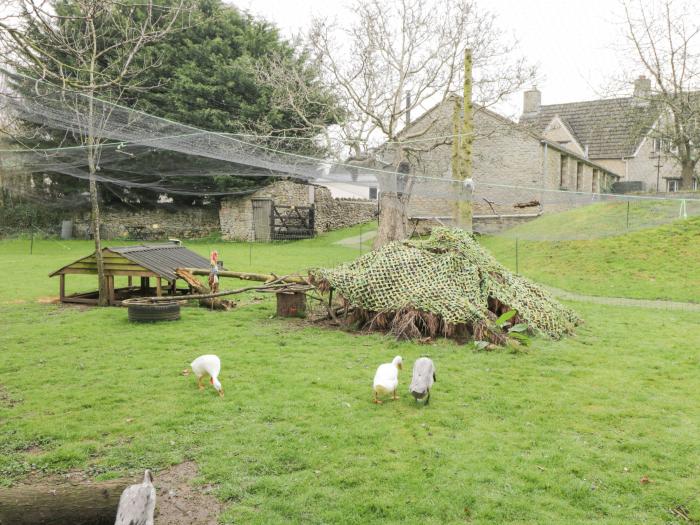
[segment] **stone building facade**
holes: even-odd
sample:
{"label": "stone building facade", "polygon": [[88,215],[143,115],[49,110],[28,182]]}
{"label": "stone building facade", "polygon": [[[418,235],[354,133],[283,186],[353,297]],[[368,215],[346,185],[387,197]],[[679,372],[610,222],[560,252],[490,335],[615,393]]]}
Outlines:
{"label": "stone building facade", "polygon": [[[674,191],[680,178],[681,167],[664,143],[654,136],[654,129],[662,123],[665,117],[654,100],[649,79],[641,77],[635,81],[633,94],[628,97],[549,105],[541,105],[541,93],[535,88],[524,93],[524,108],[520,123],[547,139],[600,165],[619,176],[622,181],[640,181],[646,191]],[[700,173],[696,171],[696,188]]]}
{"label": "stone building facade", "polygon": [[[478,231],[491,232],[535,217],[547,211],[557,211],[571,207],[574,203],[556,190],[560,189],[584,192],[599,192],[607,190],[618,177],[608,169],[576,152],[544,138],[531,130],[485,108],[474,107],[474,136],[472,154],[474,229]],[[423,191],[431,178],[451,179],[451,145],[425,141],[419,151],[406,153],[411,173],[427,179],[413,192],[409,204],[409,218],[415,223],[423,221],[429,224],[450,222],[452,218],[452,207],[457,198],[461,198],[458,187],[435,183],[436,191]],[[425,136],[450,136],[452,132],[452,118],[455,106],[460,100],[454,97],[431,109],[407,127],[402,133],[415,135],[425,131]],[[384,150],[381,160],[387,164],[397,164],[398,146],[388,145]]]}
{"label": "stone building facade", "polygon": [[376,219],[377,205],[375,201],[359,199],[334,199],[329,189],[322,186],[287,180],[273,183],[245,197],[224,199],[221,203],[219,215],[222,237],[228,240],[244,240],[248,241],[267,240],[268,233],[256,229],[259,220],[255,215],[255,202],[265,201],[278,206],[292,206],[305,207],[314,206],[315,214],[315,232],[320,233],[370,221]]}

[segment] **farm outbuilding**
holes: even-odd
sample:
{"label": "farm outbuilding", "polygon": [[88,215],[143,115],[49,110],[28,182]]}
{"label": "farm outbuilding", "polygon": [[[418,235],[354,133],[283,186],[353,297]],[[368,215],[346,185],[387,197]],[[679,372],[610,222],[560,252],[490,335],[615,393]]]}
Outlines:
{"label": "farm outbuilding", "polygon": [[[178,244],[171,243],[118,247],[105,247],[102,251],[109,304],[118,306],[126,298],[171,295],[188,292],[190,287],[178,290],[177,285],[178,276],[176,272],[177,268],[208,268],[210,263],[207,259]],[[88,274],[97,276],[97,266],[95,252],[61,268],[48,275],[51,277],[60,276],[59,295],[60,301],[66,303],[98,304],[98,292],[96,291],[66,295],[65,290],[66,274]],[[116,278],[125,278],[126,286],[116,287]],[[134,278],[141,278],[137,286],[134,282]],[[151,277],[154,281],[152,288]]]}

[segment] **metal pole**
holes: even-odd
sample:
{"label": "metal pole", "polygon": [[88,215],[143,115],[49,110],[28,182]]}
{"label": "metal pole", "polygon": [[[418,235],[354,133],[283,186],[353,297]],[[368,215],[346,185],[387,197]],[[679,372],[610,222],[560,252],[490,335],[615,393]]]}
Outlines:
{"label": "metal pole", "polygon": [[629,225],[630,207],[630,201],[628,200],[627,204],[627,208],[626,225],[627,229],[629,229]]}
{"label": "metal pole", "polygon": [[[360,226],[360,254],[362,254],[362,223]],[[406,96],[410,96],[410,93],[409,95]]]}

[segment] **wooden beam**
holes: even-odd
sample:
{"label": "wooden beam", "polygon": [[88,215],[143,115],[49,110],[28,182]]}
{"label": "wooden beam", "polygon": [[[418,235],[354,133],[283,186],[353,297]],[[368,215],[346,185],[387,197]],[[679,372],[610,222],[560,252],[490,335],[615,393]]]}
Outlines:
{"label": "wooden beam", "polygon": [[99,302],[97,299],[91,299],[79,297],[66,296],[63,301],[65,303],[71,303],[88,304],[95,305]]}
{"label": "wooden beam", "polygon": [[133,276],[131,275],[129,275],[128,278],[128,286],[129,288],[132,287],[132,280]]}
{"label": "wooden beam", "polygon": [[59,297],[60,301],[63,301],[65,297],[65,274],[61,274],[60,276],[59,293]]}
{"label": "wooden beam", "polygon": [[162,292],[161,277],[157,277],[156,280],[156,296],[158,297],[162,296]]}

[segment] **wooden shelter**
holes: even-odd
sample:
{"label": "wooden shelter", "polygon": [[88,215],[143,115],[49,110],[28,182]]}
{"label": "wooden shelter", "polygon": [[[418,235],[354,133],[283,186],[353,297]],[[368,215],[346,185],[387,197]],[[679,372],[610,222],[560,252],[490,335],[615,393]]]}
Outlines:
{"label": "wooden shelter", "polygon": [[[178,276],[175,271],[179,268],[208,268],[210,264],[207,259],[178,244],[150,244],[146,245],[119,247],[107,247],[102,249],[104,268],[109,304],[118,306],[126,298],[171,295],[189,292],[189,288],[178,290],[177,285]],[[97,275],[97,269],[95,252],[61,268],[50,274],[49,277],[60,276],[59,294],[61,302],[70,303],[98,304],[98,291],[78,293],[67,296],[65,292],[65,279],[67,274],[84,274]],[[115,284],[117,278],[126,278],[126,287],[117,288]],[[135,277],[140,278],[140,283],[136,287],[133,281]],[[151,287],[151,278],[155,279],[155,288]]]}

